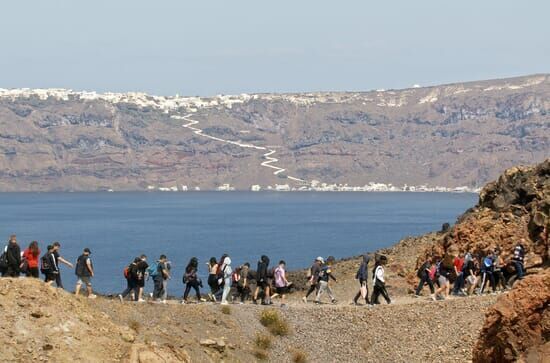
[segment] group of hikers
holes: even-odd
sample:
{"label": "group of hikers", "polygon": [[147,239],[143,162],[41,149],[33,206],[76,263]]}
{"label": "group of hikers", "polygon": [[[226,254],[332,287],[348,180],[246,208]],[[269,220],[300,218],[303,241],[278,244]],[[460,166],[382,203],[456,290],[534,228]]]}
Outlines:
{"label": "group of hikers", "polygon": [[22,274],[28,277],[35,278],[39,278],[39,272],[43,273],[46,284],[51,285],[55,282],[57,288],[64,288],[61,277],[60,263],[64,264],[71,268],[75,267],[75,273],[77,277],[75,292],[78,295],[83,284],[86,285],[87,295],[90,299],[97,297],[93,293],[91,280],[94,275],[94,268],[90,257],[91,253],[90,248],[84,248],[83,253],[78,257],[75,265],[62,257],[60,253],[61,245],[58,241],[46,246],[46,252],[40,257],[41,251],[37,241],[32,241],[23,252],[17,241],[16,235],[11,235],[6,245],[0,254],[0,271],[3,277],[18,277]]}
{"label": "group of hikers", "polygon": [[447,298],[451,295],[456,296],[468,296],[475,293],[480,295],[487,291],[489,286],[492,292],[503,291],[509,288],[511,283],[517,279],[522,279],[526,273],[524,265],[525,253],[524,244],[521,242],[516,245],[509,261],[504,261],[499,247],[478,255],[468,252],[459,254],[455,257],[449,255],[442,258],[427,258],[417,271],[417,275],[420,280],[415,292],[415,296],[419,297],[423,287],[427,285],[430,290],[430,297],[434,300]]}
{"label": "group of hikers", "polygon": [[[251,298],[253,304],[272,305],[275,298],[279,298],[282,307],[286,305],[286,296],[295,285],[287,279],[286,264],[282,259],[275,267],[270,267],[270,259],[264,255],[259,258],[256,270],[252,270],[249,261],[233,269],[230,256],[224,254],[219,259],[212,257],[206,262],[208,273],[208,292],[204,296],[200,293],[204,286],[199,274],[199,261],[195,256],[190,259],[183,273],[182,282],[185,286],[181,303],[188,303],[190,293],[194,290],[197,303],[209,301],[225,305],[231,302],[243,304]],[[450,294],[458,296],[466,296],[474,293],[483,294],[489,284],[494,293],[499,286],[502,290],[507,288],[512,276],[521,279],[525,272],[524,263],[525,249],[521,243],[515,247],[511,261],[505,263],[498,247],[482,256],[461,252],[456,257],[449,255],[442,258],[427,258],[417,271],[419,282],[414,295],[419,297],[424,286],[428,285],[433,300],[448,298]],[[57,241],[47,246],[46,251],[42,256],[37,240],[32,242],[21,252],[16,236],[12,235],[0,255],[0,271],[3,277],[18,277],[22,274],[28,277],[38,278],[41,271],[47,284],[63,288],[60,270],[61,263],[75,269],[77,279],[75,294],[79,294],[85,284],[88,298],[94,298],[91,281],[94,275],[94,269],[89,248],[85,248],[74,265],[60,255],[61,244]],[[123,270],[123,275],[126,280],[126,289],[117,296],[122,303],[127,298],[136,302],[145,302],[144,290],[146,281],[152,279],[153,291],[149,296],[153,302],[166,303],[168,295],[168,283],[172,276],[172,264],[163,253],[156,261],[148,262],[146,255],[142,254],[131,261]],[[363,300],[368,307],[379,303],[380,295],[389,305],[392,301],[386,288],[385,274],[386,256],[378,254],[364,254],[355,277],[360,285],[351,303],[360,306]],[[331,256],[325,259],[319,255],[306,273],[306,292],[302,299],[305,304],[313,293],[315,303],[320,304],[322,296],[326,294],[334,305],[337,301],[330,285],[337,281],[334,272],[335,257]],[[370,280],[369,278],[369,262],[374,261]],[[369,296],[369,286],[373,288]]]}

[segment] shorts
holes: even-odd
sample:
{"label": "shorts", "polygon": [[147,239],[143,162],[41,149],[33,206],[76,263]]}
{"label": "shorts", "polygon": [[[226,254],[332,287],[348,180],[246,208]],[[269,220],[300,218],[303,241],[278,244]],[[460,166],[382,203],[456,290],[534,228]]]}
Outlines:
{"label": "shorts", "polygon": [[470,285],[474,285],[476,281],[476,280],[475,276],[471,275],[469,275],[466,279],[466,280]]}
{"label": "shorts", "polygon": [[45,273],[45,282],[56,281],[57,275],[56,273]]}
{"label": "shorts", "polygon": [[277,294],[281,295],[289,293],[288,292],[288,287],[286,286],[282,287],[276,287],[275,289]]}
{"label": "shorts", "polygon": [[268,282],[264,280],[265,281],[261,281],[257,282],[257,286],[263,289],[265,289],[270,286],[269,285]]}
{"label": "shorts", "polygon": [[79,276],[78,280],[77,281],[77,285],[80,285],[85,284],[86,286],[90,286],[92,285],[91,281],[91,277],[89,276]]}
{"label": "shorts", "polygon": [[438,280],[440,287],[443,286],[445,286],[449,284],[449,280],[444,276],[439,276]]}
{"label": "shorts", "polygon": [[140,288],[143,288],[144,286],[144,281],[145,283],[144,279],[137,279],[139,280],[135,280],[134,285]]}

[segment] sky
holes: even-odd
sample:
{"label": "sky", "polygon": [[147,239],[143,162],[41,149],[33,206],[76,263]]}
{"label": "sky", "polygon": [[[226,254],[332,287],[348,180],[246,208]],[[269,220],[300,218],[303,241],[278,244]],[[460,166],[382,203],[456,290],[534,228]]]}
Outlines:
{"label": "sky", "polygon": [[271,1],[250,0],[216,1],[165,0],[145,1],[138,0],[48,1],[17,0],[0,2],[0,88],[65,88],[103,92],[139,91],[161,95],[206,95],[273,92],[364,91],[375,89],[405,88],[417,83],[421,86],[550,72],[550,1],[475,0],[447,1],[438,0],[368,1],[283,0]]}

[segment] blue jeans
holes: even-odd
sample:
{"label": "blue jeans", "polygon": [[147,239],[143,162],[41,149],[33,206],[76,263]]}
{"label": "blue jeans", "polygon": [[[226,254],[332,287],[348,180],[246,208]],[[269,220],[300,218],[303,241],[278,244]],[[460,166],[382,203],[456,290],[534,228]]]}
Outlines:
{"label": "blue jeans", "polygon": [[456,278],[456,279],[453,286],[453,294],[458,294],[459,290],[463,288],[465,280],[464,279],[464,273],[462,272],[460,272]]}
{"label": "blue jeans", "polygon": [[518,280],[523,278],[525,273],[524,270],[523,263],[519,261],[514,261],[515,266],[517,275]]}

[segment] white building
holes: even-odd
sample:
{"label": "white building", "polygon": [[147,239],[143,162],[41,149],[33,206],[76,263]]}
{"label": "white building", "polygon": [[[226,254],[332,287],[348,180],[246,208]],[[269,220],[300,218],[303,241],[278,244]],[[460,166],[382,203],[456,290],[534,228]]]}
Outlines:
{"label": "white building", "polygon": [[256,192],[261,190],[261,186],[259,185],[252,185],[251,187],[251,191],[252,191]]}

